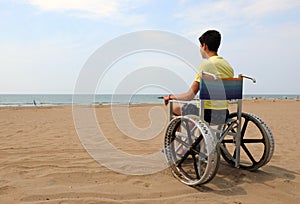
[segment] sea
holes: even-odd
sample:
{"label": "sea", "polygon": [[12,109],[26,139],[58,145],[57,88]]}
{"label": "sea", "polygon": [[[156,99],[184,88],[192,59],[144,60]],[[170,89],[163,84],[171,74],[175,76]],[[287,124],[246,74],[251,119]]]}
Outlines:
{"label": "sea", "polygon": [[[163,100],[159,98],[162,94],[147,94],[125,95],[99,94],[95,95],[78,95],[74,96],[73,94],[0,94],[0,107],[4,107],[33,106],[57,106],[80,105],[100,105],[123,104],[163,104]],[[290,99],[294,98],[299,100],[299,95],[245,95],[242,97],[247,98],[272,99]]]}

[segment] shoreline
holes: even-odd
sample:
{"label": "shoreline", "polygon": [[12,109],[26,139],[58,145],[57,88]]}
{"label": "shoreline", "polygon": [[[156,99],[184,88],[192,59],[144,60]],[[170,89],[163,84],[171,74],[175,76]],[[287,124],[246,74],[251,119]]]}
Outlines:
{"label": "shoreline", "polygon": [[[11,104],[5,105],[1,105],[0,103],[0,109],[3,108],[24,108],[29,107],[27,108],[42,107],[63,107],[82,106],[96,106],[94,107],[103,106],[120,106],[118,105],[125,106],[123,105],[133,106],[142,105],[140,106],[147,105],[163,105],[163,101],[160,103],[105,103],[99,104],[101,103],[91,104],[70,104],[58,103],[62,105],[52,104],[47,104],[43,105],[39,104],[33,105],[35,104],[29,105],[30,104],[22,105],[9,105]],[[243,98],[243,102],[254,101],[258,101],[256,102],[263,101],[270,101],[274,102],[279,101],[284,101],[288,102],[295,101],[300,101],[300,98]]]}
{"label": "shoreline", "polygon": [[[71,106],[76,103],[76,105],[109,105],[113,104],[116,105],[123,104],[121,105],[136,104],[163,104],[163,100],[157,97],[164,94],[150,94],[128,95],[114,95],[110,94],[98,95],[84,95],[83,98],[78,98],[74,100],[72,94],[41,94],[37,95],[33,94],[0,94],[0,107],[17,107],[52,106]],[[265,94],[267,95],[259,94],[246,94],[243,96],[243,100],[270,100],[274,101],[283,100],[300,100],[300,95],[294,94]]]}

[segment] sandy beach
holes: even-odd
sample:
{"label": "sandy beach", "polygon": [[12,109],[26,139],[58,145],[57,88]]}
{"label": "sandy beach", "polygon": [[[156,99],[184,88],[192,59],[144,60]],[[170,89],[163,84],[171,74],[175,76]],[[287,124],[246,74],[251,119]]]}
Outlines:
{"label": "sandy beach", "polygon": [[[243,111],[254,113],[263,119],[272,130],[275,140],[275,151],[271,161],[256,172],[252,172],[232,168],[222,159],[220,167],[216,176],[210,183],[195,188],[184,185],[174,178],[168,168],[155,173],[146,175],[131,175],[119,173],[102,165],[93,158],[82,145],[74,124],[71,106],[45,107],[0,107],[0,203],[110,203],[230,203],[234,204],[259,203],[300,203],[300,131],[299,127],[300,117],[300,102],[294,99],[284,100],[254,100],[250,99],[243,102]],[[96,106],[95,111],[99,125],[110,143],[125,152],[139,155],[160,152],[163,142],[163,130],[155,137],[148,140],[138,141],[125,135],[115,123],[110,110],[110,106]],[[129,111],[133,123],[140,128],[147,128],[151,123],[148,112],[155,106],[166,112],[167,108],[162,105],[131,105]],[[124,160],[116,164],[126,167],[128,161]],[[112,159],[110,152],[105,152],[107,159]],[[157,124],[163,126],[166,124]]]}

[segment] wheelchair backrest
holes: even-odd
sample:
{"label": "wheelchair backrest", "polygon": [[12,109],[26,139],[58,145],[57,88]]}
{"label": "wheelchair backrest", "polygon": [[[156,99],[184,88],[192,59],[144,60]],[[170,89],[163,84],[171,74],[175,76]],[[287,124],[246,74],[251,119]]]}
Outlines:
{"label": "wheelchair backrest", "polygon": [[200,92],[199,96],[200,100],[225,100],[242,99],[243,82],[243,78],[242,77],[238,78],[226,78],[218,79],[220,78],[215,79],[215,78],[207,76],[202,76],[200,83]]}

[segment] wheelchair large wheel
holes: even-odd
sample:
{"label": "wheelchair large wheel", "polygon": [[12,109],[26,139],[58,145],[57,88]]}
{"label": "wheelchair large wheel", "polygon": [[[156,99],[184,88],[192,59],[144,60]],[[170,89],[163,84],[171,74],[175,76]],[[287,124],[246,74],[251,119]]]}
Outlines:
{"label": "wheelchair large wheel", "polygon": [[188,116],[179,116],[171,120],[166,130],[164,145],[164,153],[169,166],[174,176],[184,184],[192,186],[209,182],[215,175],[218,168],[220,155],[216,139],[210,130],[206,123],[200,121],[199,117],[190,115]]}
{"label": "wheelchair large wheel", "polygon": [[[252,171],[256,170],[269,162],[273,154],[274,150],[274,139],[271,131],[269,127],[264,123],[262,119],[252,114],[246,113],[242,113],[241,118],[241,135],[240,158],[240,168]],[[233,113],[228,116],[232,119],[233,127],[220,143],[220,148],[222,156],[230,165],[235,166],[235,160],[236,156],[235,149],[235,137],[237,130],[237,123],[238,125],[237,117],[237,113]],[[228,123],[224,128],[224,130],[232,124]]]}

